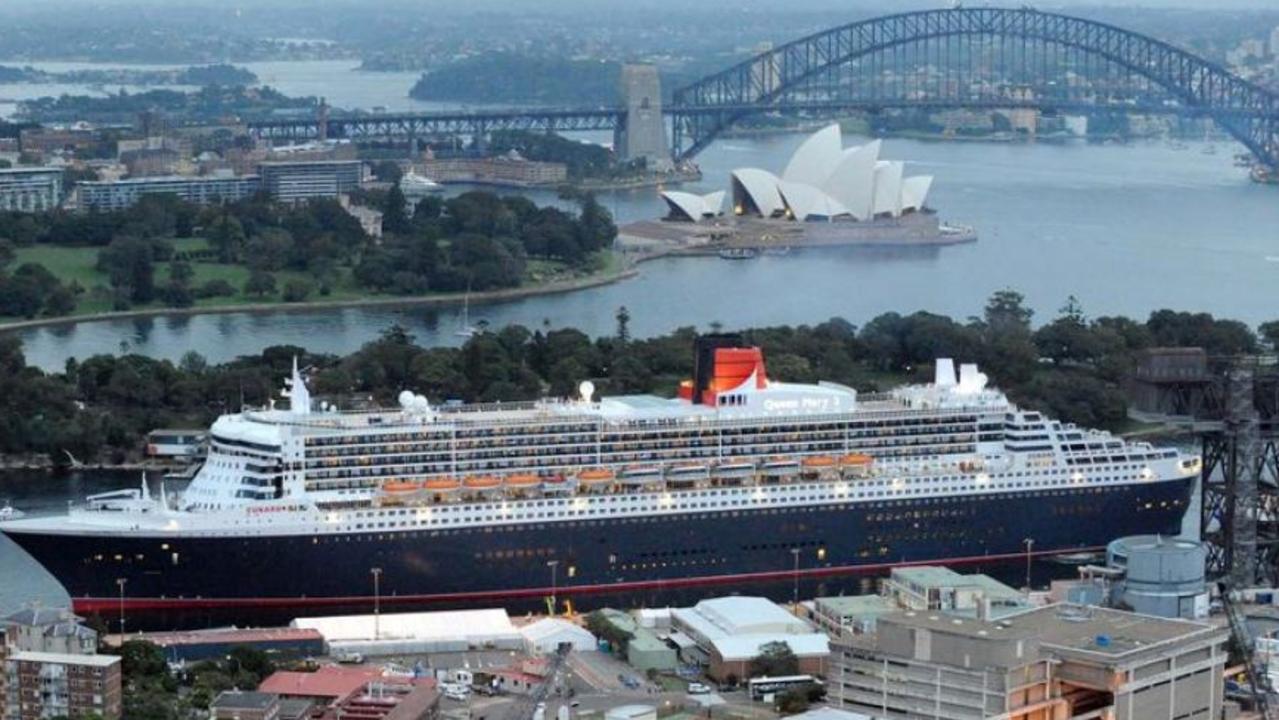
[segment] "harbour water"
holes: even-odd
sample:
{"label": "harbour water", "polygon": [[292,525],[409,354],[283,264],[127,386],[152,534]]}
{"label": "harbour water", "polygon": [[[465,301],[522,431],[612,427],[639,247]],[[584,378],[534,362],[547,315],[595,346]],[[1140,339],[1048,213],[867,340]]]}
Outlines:
{"label": "harbour water", "polygon": [[[489,305],[472,303],[470,318],[538,327],[577,327],[591,334],[612,333],[616,308],[628,306],[635,335],[653,335],[686,325],[735,327],[819,322],[835,315],[861,325],[879,313],[924,310],[964,318],[979,312],[990,293],[1009,286],[1024,293],[1038,320],[1050,319],[1072,294],[1090,316],[1121,314],[1142,318],[1159,308],[1205,311],[1254,323],[1279,318],[1273,291],[1279,276],[1279,207],[1274,188],[1252,184],[1226,153],[1203,154],[1197,142],[1179,150],[1159,141],[1107,146],[1082,143],[973,143],[888,139],[884,154],[908,160],[908,174],[936,175],[929,203],[944,219],[977,227],[977,243],[938,249],[851,248],[730,263],[716,258],[668,259],[644,264],[637,278],[591,290]],[[283,343],[331,353],[350,353],[395,322],[405,326],[424,344],[455,343],[458,308],[382,307],[337,310],[153,317],[31,329],[21,333],[30,363],[59,370],[67,358],[126,350],[175,360],[191,349],[216,362]],[[691,189],[705,191],[728,187],[730,170],[744,166],[779,168],[802,138],[798,135],[720,139],[698,158],[706,177]],[[661,215],[664,207],[655,189],[607,193],[600,197],[622,222]],[[552,191],[530,193],[536,202],[557,202]]]}

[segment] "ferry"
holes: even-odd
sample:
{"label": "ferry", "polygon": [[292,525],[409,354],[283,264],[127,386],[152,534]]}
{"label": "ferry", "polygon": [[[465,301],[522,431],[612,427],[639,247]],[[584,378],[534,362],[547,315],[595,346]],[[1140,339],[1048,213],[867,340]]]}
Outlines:
{"label": "ferry", "polygon": [[577,397],[520,403],[434,405],[421,395],[402,391],[397,407],[347,412],[313,400],[296,364],[282,394],[289,403],[223,415],[211,427],[207,460],[184,492],[141,489],[102,494],[54,516],[0,515],[0,529],[48,569],[67,589],[77,612],[183,609],[351,607],[373,602],[372,570],[379,568],[381,602],[469,604],[708,586],[873,573],[902,564],[979,564],[1100,549],[1117,536],[1177,533],[1202,462],[1193,455],[1066,424],[1013,404],[972,365],[938,359],[934,381],[870,395],[836,383],[797,384],[770,379],[762,352],[729,335],[697,339],[693,375],[672,398],[632,394],[597,398],[592,383],[582,382]]}

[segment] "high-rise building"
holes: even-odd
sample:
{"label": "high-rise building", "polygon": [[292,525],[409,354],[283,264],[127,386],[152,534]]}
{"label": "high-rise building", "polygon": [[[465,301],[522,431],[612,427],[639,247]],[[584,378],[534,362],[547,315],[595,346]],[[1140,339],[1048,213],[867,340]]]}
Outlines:
{"label": "high-rise building", "polygon": [[904,720],[944,717],[959,720],[996,717],[1011,720],[1062,720],[1079,717],[1112,717],[1133,720],[1210,720],[1220,717],[1228,630],[1212,625],[1062,603],[992,620],[960,617],[927,610],[899,612],[879,617],[871,634],[842,634],[834,643],[828,687],[832,704],[851,711]]}
{"label": "high-rise building", "polygon": [[55,209],[62,201],[62,189],[63,171],[58,168],[41,167],[37,168],[20,168],[0,168],[0,211],[37,212]]}
{"label": "high-rise building", "polygon": [[359,188],[362,172],[362,162],[357,160],[333,160],[329,161],[272,161],[260,163],[258,169],[263,188],[276,200],[282,202],[300,202],[315,198],[334,198]]}
{"label": "high-rise building", "polygon": [[121,657],[96,654],[97,632],[79,624],[80,619],[64,609],[48,608],[27,608],[5,617],[0,625],[0,720],[43,720],[47,718],[99,716],[107,720],[118,720],[122,714]]}
{"label": "high-rise building", "polygon": [[261,186],[257,175],[213,175],[208,176],[173,176],[137,178],[113,181],[90,181],[78,183],[77,188],[80,206],[87,209],[103,211],[121,210],[133,206],[144,194],[173,194],[186,201],[198,204],[213,204],[239,201],[256,193]]}
{"label": "high-rise building", "polygon": [[15,651],[5,661],[8,689],[4,720],[43,720],[51,718],[97,715],[107,720],[118,720],[122,715],[122,692],[121,657],[105,655],[84,655]]}

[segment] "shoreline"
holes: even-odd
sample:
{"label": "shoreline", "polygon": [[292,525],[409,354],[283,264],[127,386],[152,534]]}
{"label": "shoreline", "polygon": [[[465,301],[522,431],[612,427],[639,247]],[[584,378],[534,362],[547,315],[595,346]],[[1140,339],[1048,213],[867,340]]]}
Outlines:
{"label": "shoreline", "polygon": [[[252,314],[293,313],[365,307],[398,306],[449,306],[461,304],[467,300],[467,294],[455,292],[436,295],[372,297],[346,300],[334,300],[291,303],[279,302],[180,308],[155,308],[97,313],[87,315],[39,318],[0,323],[0,333],[11,332],[44,327],[55,327],[116,320],[169,316],[225,315],[244,312]],[[470,301],[481,303],[501,302],[573,292],[612,284],[636,277],[639,273],[638,265],[661,256],[645,254],[628,257],[628,253],[618,252],[623,261],[620,269],[570,280],[556,281],[547,284],[470,293]]]}

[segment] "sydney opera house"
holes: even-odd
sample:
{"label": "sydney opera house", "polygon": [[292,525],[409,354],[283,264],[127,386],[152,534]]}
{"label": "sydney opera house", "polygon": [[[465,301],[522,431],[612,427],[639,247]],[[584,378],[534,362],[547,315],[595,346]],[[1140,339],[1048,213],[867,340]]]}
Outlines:
{"label": "sydney opera house", "polygon": [[[860,146],[844,148],[839,124],[831,124],[807,138],[791,157],[780,177],[764,169],[744,168],[732,172],[732,209],[735,216],[806,221],[866,221],[878,218],[893,218],[923,210],[932,181],[932,176],[904,177],[904,162],[880,159],[881,142],[876,140]],[[704,195],[673,191],[661,194],[669,207],[671,219],[696,221],[721,215],[726,193],[722,191]]]}

